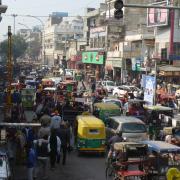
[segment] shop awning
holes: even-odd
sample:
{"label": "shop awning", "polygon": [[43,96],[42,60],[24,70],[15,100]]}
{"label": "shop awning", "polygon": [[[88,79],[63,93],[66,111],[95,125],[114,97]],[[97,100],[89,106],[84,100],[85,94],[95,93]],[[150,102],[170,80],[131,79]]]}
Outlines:
{"label": "shop awning", "polygon": [[162,76],[180,76],[180,67],[169,65],[165,65],[167,66],[163,66],[159,67],[159,75]]}
{"label": "shop awning", "polygon": [[110,65],[113,67],[111,68],[116,67],[117,67],[121,68],[122,66],[122,58],[107,58],[106,63],[106,65]]}

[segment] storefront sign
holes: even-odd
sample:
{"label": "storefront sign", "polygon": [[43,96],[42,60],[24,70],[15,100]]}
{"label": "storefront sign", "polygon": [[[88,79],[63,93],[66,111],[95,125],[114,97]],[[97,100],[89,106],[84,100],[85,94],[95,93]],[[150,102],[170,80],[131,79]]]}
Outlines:
{"label": "storefront sign", "polygon": [[113,61],[113,67],[117,67],[121,68],[122,66],[122,59],[120,59],[116,61]]}
{"label": "storefront sign", "polygon": [[145,79],[145,87],[144,96],[144,100],[150,104],[148,105],[153,105],[153,101],[156,87],[155,88],[156,81],[155,77],[151,76],[146,76]]}
{"label": "storefront sign", "polygon": [[[168,21],[169,11],[168,9],[164,9],[152,8],[148,8],[147,11],[147,25],[148,27],[159,26],[166,26],[168,25]],[[153,5],[164,6],[168,5],[167,4],[167,1],[162,1],[164,2],[159,2],[153,3]]]}
{"label": "storefront sign", "polygon": [[92,64],[104,64],[104,52],[83,52],[82,55],[82,61],[83,63]]}
{"label": "storefront sign", "polygon": [[101,27],[91,28],[90,31],[90,38],[94,38],[99,37],[106,36],[107,33],[106,28],[107,27],[103,26]]}
{"label": "storefront sign", "polygon": [[82,55],[74,55],[71,57],[71,61],[81,61],[82,59]]}

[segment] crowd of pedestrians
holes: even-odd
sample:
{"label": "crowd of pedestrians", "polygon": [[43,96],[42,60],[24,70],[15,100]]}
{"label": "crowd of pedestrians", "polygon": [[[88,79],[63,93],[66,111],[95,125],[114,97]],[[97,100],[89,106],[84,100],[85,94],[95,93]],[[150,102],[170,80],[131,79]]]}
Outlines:
{"label": "crowd of pedestrians", "polygon": [[[27,160],[28,176],[28,180],[34,180],[32,179],[38,175],[36,174],[40,174],[41,178],[39,179],[45,179],[49,178],[47,173],[48,167],[52,170],[54,170],[56,166],[56,163],[60,163],[62,159],[62,164],[65,165],[66,163],[66,156],[68,148],[70,144],[70,129],[68,123],[68,122],[62,120],[58,110],[55,109],[53,113],[49,113],[48,109],[45,108],[43,112],[41,112],[41,116],[39,120],[41,124],[41,126],[38,131],[37,134],[33,134],[30,130],[31,129],[25,131],[30,133],[27,133],[26,134],[28,147],[27,145]],[[42,173],[37,173],[37,169],[41,172]],[[30,137],[28,137],[28,134],[29,134]]]}
{"label": "crowd of pedestrians", "polygon": [[33,127],[29,126],[18,130],[8,131],[9,148],[9,152],[13,151],[12,152],[11,159],[16,163],[21,163],[25,162],[27,167],[27,180],[34,180],[34,178],[41,179],[48,179],[48,170],[55,170],[57,164],[66,165],[66,160],[67,150],[69,149],[70,143],[70,132],[71,134],[69,122],[62,120],[61,115],[59,111],[56,106],[51,106],[52,102],[51,103],[52,99],[48,98],[43,100],[39,94],[39,101],[34,111],[34,117],[32,123],[37,122],[42,125],[38,127]]}

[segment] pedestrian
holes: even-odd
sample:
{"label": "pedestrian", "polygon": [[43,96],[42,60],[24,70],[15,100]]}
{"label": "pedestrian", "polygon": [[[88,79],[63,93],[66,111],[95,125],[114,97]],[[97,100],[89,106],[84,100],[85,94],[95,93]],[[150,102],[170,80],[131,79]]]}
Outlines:
{"label": "pedestrian", "polygon": [[42,124],[42,125],[39,130],[38,133],[38,138],[40,138],[40,139],[44,137],[45,136],[50,136],[50,127],[46,124]]}
{"label": "pedestrian", "polygon": [[61,141],[59,137],[57,136],[56,129],[51,129],[51,134],[48,139],[48,150],[50,157],[50,162],[52,171],[55,167],[55,163],[58,155],[60,156]]}
{"label": "pedestrian", "polygon": [[66,122],[63,121],[61,124],[59,129],[57,130],[57,134],[58,136],[61,140],[62,158],[62,164],[65,165],[66,161],[66,157],[67,151],[70,145],[70,131]]}
{"label": "pedestrian", "polygon": [[35,142],[36,146],[36,150],[37,154],[38,163],[40,166],[42,174],[42,178],[40,179],[46,179],[48,178],[47,174],[48,166],[49,157],[48,148],[48,137],[46,134],[45,136],[41,138],[36,141]]}
{"label": "pedestrian", "polygon": [[60,115],[59,114],[58,110],[55,110],[55,111],[52,115],[50,127],[52,129],[56,129],[56,130],[60,127],[61,119]]}
{"label": "pedestrian", "polygon": [[43,113],[42,111],[43,114],[41,118],[40,117],[40,122],[42,126],[49,126],[51,122],[51,116],[50,118],[48,109],[44,109]]}
{"label": "pedestrian", "polygon": [[93,94],[95,91],[96,87],[96,83],[97,82],[93,81],[91,88]]}
{"label": "pedestrian", "polygon": [[28,171],[27,178],[28,180],[32,180],[34,179],[33,177],[36,164],[37,160],[37,158],[35,150],[33,146],[33,143],[31,142],[30,141],[27,145],[27,167]]}
{"label": "pedestrian", "polygon": [[33,129],[31,127],[27,127],[22,130],[22,131],[24,134],[26,138],[26,142],[28,143],[32,143],[34,141],[35,137],[35,135]]}
{"label": "pedestrian", "polygon": [[35,111],[39,121],[40,117],[41,119],[43,107],[43,103],[41,102],[37,105],[36,110],[37,111]]}

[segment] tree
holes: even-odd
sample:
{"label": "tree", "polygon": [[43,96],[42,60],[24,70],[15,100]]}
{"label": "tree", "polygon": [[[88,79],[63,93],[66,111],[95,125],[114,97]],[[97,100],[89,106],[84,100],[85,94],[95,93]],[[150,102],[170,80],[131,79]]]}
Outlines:
{"label": "tree", "polygon": [[[27,48],[27,46],[28,46],[26,42],[21,36],[17,35],[18,36],[13,36],[12,39],[12,51],[14,62],[16,62],[16,59],[22,56],[22,54],[23,56]],[[3,61],[7,61],[6,60],[8,56],[8,41],[7,39],[3,41],[0,45],[0,56],[2,57]]]}
{"label": "tree", "polygon": [[33,39],[29,42],[29,48],[27,49],[27,53],[31,59],[36,60],[37,60],[41,50],[41,42],[39,38],[39,37],[34,35]]}

